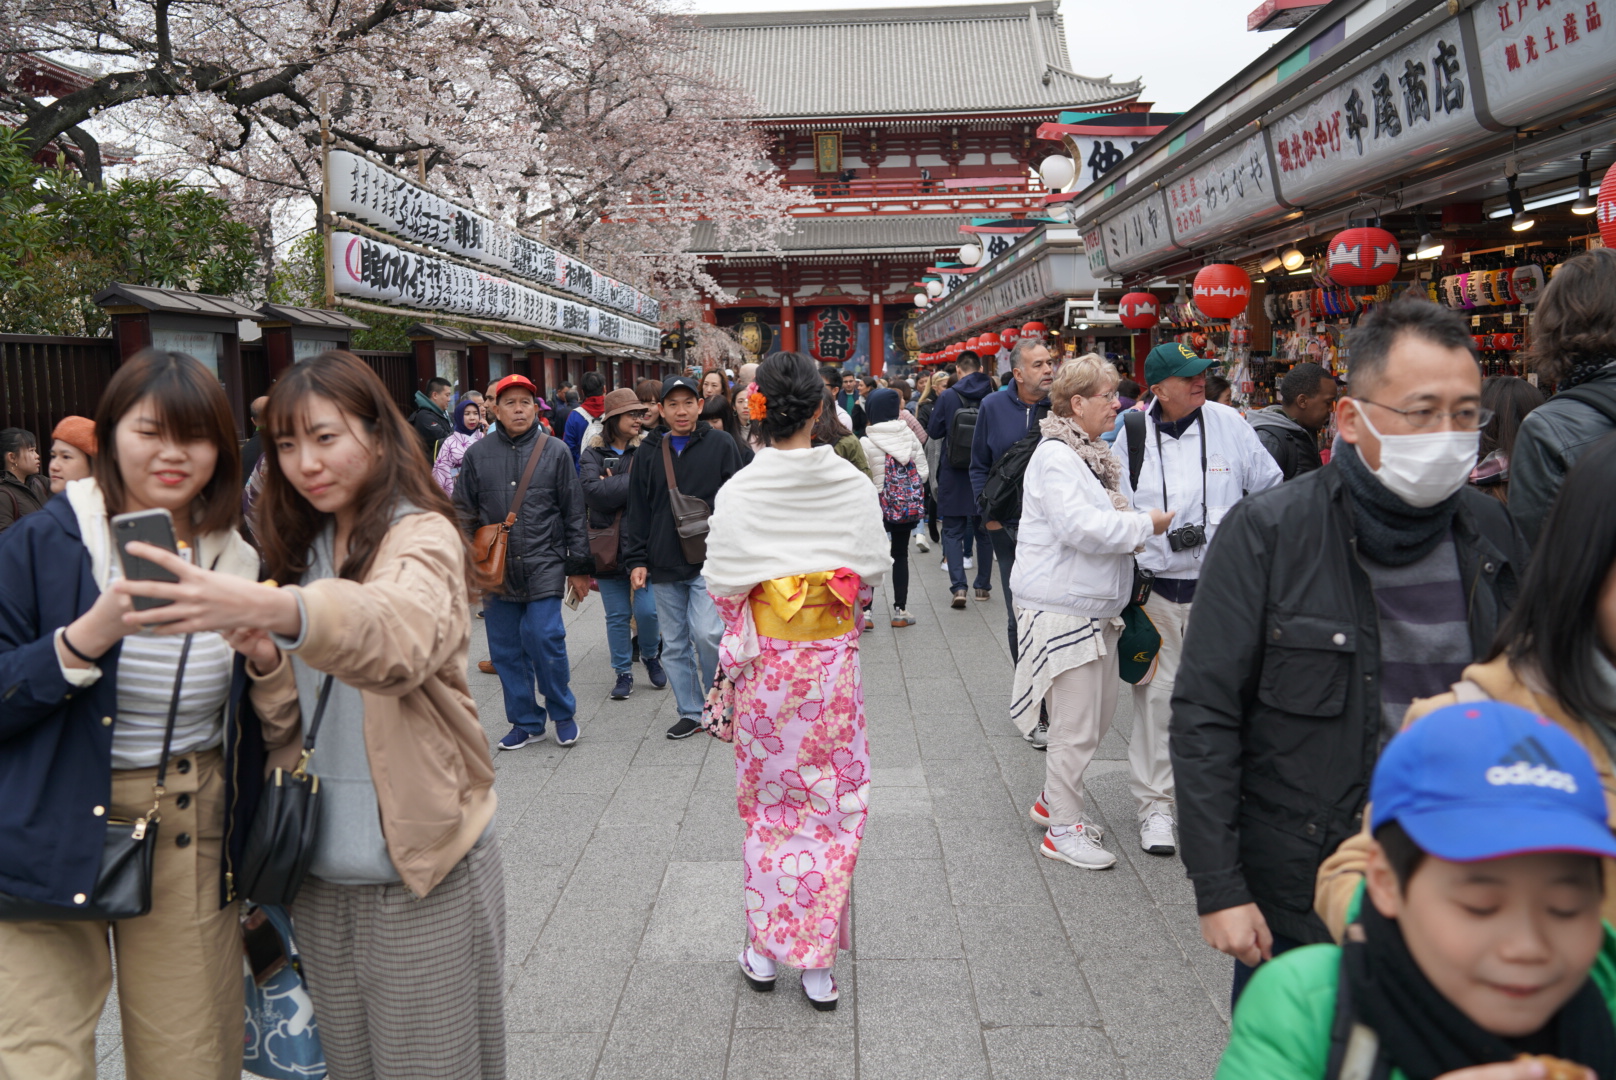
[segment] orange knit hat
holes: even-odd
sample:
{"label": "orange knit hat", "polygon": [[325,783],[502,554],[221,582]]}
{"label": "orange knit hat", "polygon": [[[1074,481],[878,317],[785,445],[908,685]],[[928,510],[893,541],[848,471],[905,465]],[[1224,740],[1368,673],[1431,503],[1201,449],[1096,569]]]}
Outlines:
{"label": "orange knit hat", "polygon": [[52,432],[52,439],[65,442],[91,457],[96,456],[98,446],[94,422],[82,416],[68,416],[58,423]]}

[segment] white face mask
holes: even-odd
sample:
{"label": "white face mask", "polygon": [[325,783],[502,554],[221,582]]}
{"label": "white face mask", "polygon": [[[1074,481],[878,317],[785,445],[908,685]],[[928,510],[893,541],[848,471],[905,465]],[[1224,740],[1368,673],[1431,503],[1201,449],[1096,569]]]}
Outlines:
{"label": "white face mask", "polygon": [[1372,473],[1390,491],[1411,506],[1422,508],[1433,506],[1451,496],[1467,482],[1477,460],[1480,432],[1446,431],[1417,434],[1387,435],[1380,433],[1369,419],[1363,403],[1354,398],[1354,405],[1365,426],[1379,439],[1381,466]]}

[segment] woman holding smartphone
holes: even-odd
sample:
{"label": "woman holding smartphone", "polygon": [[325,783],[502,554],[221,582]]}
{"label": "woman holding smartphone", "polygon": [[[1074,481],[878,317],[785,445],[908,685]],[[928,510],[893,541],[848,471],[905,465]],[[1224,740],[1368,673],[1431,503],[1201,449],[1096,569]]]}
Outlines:
{"label": "woman holding smartphone", "polygon": [[353,354],[327,351],[285,373],[269,393],[264,426],[271,439],[257,528],[271,578],[285,585],[269,589],[198,569],[147,547],[138,550],[176,573],[180,584],[130,583],[131,591],[173,599],[162,634],[225,630],[248,655],[254,701],[275,761],[293,765],[325,684],[331,687],[308,771],[319,777],[322,805],[312,864],[291,909],[331,1078],[425,1076],[473,1080],[504,1076],[503,962],[504,916],[503,870],[493,826],[493,762],[466,681],[473,569],[452,508],[421,457],[418,440],[374,372]]}
{"label": "woman holding smartphone", "polygon": [[[121,366],[104,391],[94,420],[100,443],[92,473],[0,536],[0,882],[0,1076],[91,1078],[96,1073],[95,1032],[116,968],[126,1074],[133,1080],[236,1080],[241,1071],[244,1015],[240,932],[230,879],[262,781],[263,753],[258,723],[245,706],[245,662],[217,632],[159,636],[140,633],[139,619],[164,619],[162,610],[134,612],[111,522],[115,514],[146,512],[161,533],[166,527],[213,576],[258,592],[258,556],[239,534],[239,462],[234,422],[220,384],[202,364],[183,354],[145,350]],[[149,816],[155,804],[159,820],[152,856],[150,913],[111,923],[82,918],[94,894],[109,822]],[[164,787],[154,789],[171,707],[176,705]]]}

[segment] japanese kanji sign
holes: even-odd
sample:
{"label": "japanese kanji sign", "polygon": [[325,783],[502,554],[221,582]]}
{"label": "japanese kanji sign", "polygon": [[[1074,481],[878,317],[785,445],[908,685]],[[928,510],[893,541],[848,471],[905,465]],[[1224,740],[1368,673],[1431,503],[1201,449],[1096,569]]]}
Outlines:
{"label": "japanese kanji sign", "polygon": [[1485,109],[1498,126],[1509,127],[1534,121],[1570,102],[1591,98],[1616,82],[1616,32],[1607,26],[1606,13],[1616,15],[1614,0],[1488,0],[1471,9],[1484,83]]}
{"label": "japanese kanji sign", "polygon": [[1106,270],[1112,274],[1122,274],[1136,268],[1151,265],[1161,255],[1178,247],[1171,232],[1169,213],[1164,193],[1155,192],[1114,215],[1101,220],[1098,229],[1101,234]]}
{"label": "japanese kanji sign", "polygon": [[1254,134],[1186,175],[1179,177],[1165,189],[1174,241],[1189,247],[1202,238],[1218,235],[1271,214],[1279,209],[1265,143],[1262,134]]}

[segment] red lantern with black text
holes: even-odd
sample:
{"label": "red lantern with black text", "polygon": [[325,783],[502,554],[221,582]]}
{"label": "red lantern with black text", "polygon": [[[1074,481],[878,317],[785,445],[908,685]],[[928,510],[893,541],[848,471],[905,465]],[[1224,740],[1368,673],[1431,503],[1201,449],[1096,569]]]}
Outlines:
{"label": "red lantern with black text", "polygon": [[1021,328],[1019,336],[1022,340],[1033,339],[1041,340],[1045,337],[1047,329],[1044,323],[1036,321],[1025,323]]}
{"label": "red lantern with black text", "polygon": [[1010,327],[1000,331],[999,338],[1002,348],[1007,350],[1013,348],[1020,335],[1018,329],[1014,327]]}
{"label": "red lantern with black text", "polygon": [[1604,175],[1601,182],[1596,211],[1596,222],[1604,244],[1608,248],[1616,248],[1616,163]]}
{"label": "red lantern with black text", "polygon": [[1383,229],[1372,227],[1360,227],[1346,230],[1336,235],[1328,244],[1327,259],[1330,277],[1337,285],[1374,287],[1391,281],[1397,274],[1402,264],[1402,252],[1394,235]]}
{"label": "red lantern with black text", "polygon": [[1235,264],[1212,264],[1199,271],[1194,280],[1192,293],[1195,306],[1209,319],[1222,320],[1232,319],[1244,313],[1251,299],[1251,282],[1248,274]]}
{"label": "red lantern with black text", "polygon": [[1132,292],[1123,296],[1119,304],[1119,315],[1122,326],[1135,330],[1146,330],[1155,326],[1159,318],[1159,301],[1152,292]]}
{"label": "red lantern with black text", "polygon": [[833,306],[818,308],[810,320],[809,329],[809,349],[814,358],[824,363],[842,364],[854,355],[857,347],[857,320],[852,308]]}

